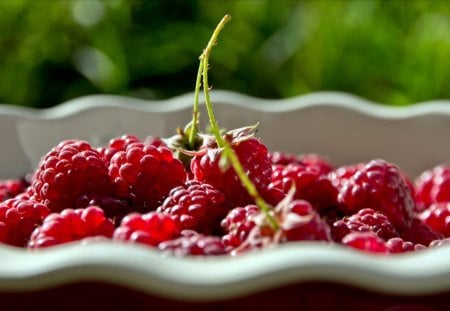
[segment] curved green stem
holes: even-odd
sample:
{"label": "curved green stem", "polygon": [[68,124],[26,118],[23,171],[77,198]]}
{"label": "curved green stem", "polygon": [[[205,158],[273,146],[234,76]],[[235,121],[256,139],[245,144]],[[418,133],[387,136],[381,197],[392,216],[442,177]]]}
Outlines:
{"label": "curved green stem", "polygon": [[189,135],[189,138],[188,143],[191,149],[195,149],[195,146],[196,136],[198,132],[199,114],[199,95],[201,84],[201,80],[203,68],[203,58],[200,58],[200,62],[197,75],[195,87],[194,99],[193,112],[191,128]]}
{"label": "curved green stem", "polygon": [[192,123],[192,127],[189,136],[189,145],[193,148],[195,144],[196,135],[198,131],[199,115],[199,92],[201,85],[201,77],[204,72],[204,63],[208,64],[208,59],[211,52],[213,46],[216,44],[218,36],[228,21],[232,18],[230,15],[225,15],[221,20],[214,31],[206,47],[203,51],[199,58],[200,62],[196,80],[194,98],[194,102]]}
{"label": "curved green stem", "polygon": [[241,182],[255,202],[266,216],[272,228],[276,231],[279,227],[277,222],[270,213],[270,207],[259,194],[255,186],[245,172],[236,154],[222,135],[213,111],[213,106],[209,94],[208,70],[209,62],[209,57],[211,52],[212,46],[216,43],[217,37],[220,31],[231,17],[230,18],[227,14],[221,21],[214,32],[207,46],[200,57],[203,66],[203,88],[205,99],[205,103],[212,131],[214,133],[218,146],[224,150],[224,156],[226,156],[239,178]]}

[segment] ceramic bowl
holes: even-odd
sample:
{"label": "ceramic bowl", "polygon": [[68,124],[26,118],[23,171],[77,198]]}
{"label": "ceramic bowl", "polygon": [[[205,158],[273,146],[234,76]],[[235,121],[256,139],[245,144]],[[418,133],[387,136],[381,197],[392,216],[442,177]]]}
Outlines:
{"label": "ceramic bowl", "polygon": [[[382,256],[368,254],[340,246],[310,242],[294,243],[233,257],[181,258],[166,256],[145,246],[127,245],[106,241],[88,243],[73,243],[32,252],[4,245],[0,246],[0,300],[3,310],[15,310],[49,306],[75,310],[95,308],[141,310],[172,308],[187,310],[237,309],[356,310],[439,310],[450,306],[450,247],[446,246],[399,255]],[[265,100],[226,91],[214,91],[211,96],[221,128],[231,128],[260,123],[258,135],[270,149],[294,153],[319,153],[337,165],[348,164],[381,158],[396,164],[411,178],[439,163],[450,163],[450,101],[435,101],[404,107],[388,107],[347,94],[331,92],[316,93],[282,100]],[[190,120],[193,93],[165,100],[149,101],[127,97],[99,95],[78,98],[49,109],[39,110],[0,105],[0,178],[20,177],[35,168],[42,155],[62,140],[72,138],[86,139],[94,145],[104,145],[109,139],[127,133],[143,137],[151,134],[164,137],[174,134],[177,126],[182,126]],[[202,127],[206,124],[206,112],[202,112]]]}

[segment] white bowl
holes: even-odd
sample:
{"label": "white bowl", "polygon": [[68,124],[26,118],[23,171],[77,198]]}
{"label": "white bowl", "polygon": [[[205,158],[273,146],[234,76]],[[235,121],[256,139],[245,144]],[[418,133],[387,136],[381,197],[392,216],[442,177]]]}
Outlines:
{"label": "white bowl", "polygon": [[[16,297],[29,297],[42,306],[56,302],[55,294],[63,304],[74,295],[102,297],[113,307],[122,307],[116,297],[121,293],[138,304],[151,303],[164,307],[182,305],[193,309],[225,306],[238,309],[257,302],[267,307],[279,297],[289,301],[289,306],[301,305],[306,310],[320,306],[329,308],[339,302],[339,308],[358,308],[367,303],[384,308],[408,307],[439,308],[450,302],[450,246],[399,255],[383,256],[372,255],[339,246],[307,242],[289,244],[236,257],[190,258],[163,257],[158,251],[139,245],[125,245],[104,241],[84,244],[74,243],[33,252],[7,246],[0,246],[0,299],[16,306],[27,306],[32,301]],[[258,135],[271,149],[295,153],[320,153],[337,165],[347,164],[381,158],[399,165],[411,178],[439,163],[450,162],[450,101],[436,101],[395,108],[380,105],[343,93],[323,92],[282,100],[265,100],[225,91],[214,91],[212,97],[220,127],[231,128],[260,123]],[[0,178],[19,177],[35,168],[41,156],[60,141],[69,138],[86,139],[94,145],[102,145],[113,137],[128,133],[144,137],[148,135],[165,136],[173,135],[177,126],[182,126],[190,120],[193,93],[167,100],[147,101],[125,97],[98,95],[79,98],[49,109],[38,110],[0,105]],[[335,298],[314,299],[327,293]],[[206,124],[206,112],[202,112],[202,124]],[[353,299],[353,304],[344,304],[345,299]],[[71,306],[82,304],[80,299]]]}

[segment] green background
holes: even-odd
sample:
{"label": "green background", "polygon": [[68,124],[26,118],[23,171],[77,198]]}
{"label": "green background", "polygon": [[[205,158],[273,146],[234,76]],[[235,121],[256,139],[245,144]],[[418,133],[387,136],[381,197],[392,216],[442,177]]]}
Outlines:
{"label": "green background", "polygon": [[377,102],[392,105],[403,105],[434,99],[450,99],[450,1],[403,0],[381,1],[370,0],[348,1],[281,1],[224,0],[194,1],[57,0],[1,0],[0,8],[0,102],[33,107],[48,107],[82,95],[104,93],[155,99],[165,98],[193,91],[198,62],[198,57],[219,20],[228,12],[233,18],[222,33],[211,57],[210,80],[215,89],[226,89],[266,98],[284,98],[321,90],[331,90],[349,92]]}

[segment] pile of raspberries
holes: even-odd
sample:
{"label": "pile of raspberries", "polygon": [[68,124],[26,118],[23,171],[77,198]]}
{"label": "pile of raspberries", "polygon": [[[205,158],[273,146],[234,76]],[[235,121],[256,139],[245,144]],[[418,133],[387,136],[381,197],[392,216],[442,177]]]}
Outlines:
{"label": "pile of raspberries", "polygon": [[450,164],[439,164],[411,180],[394,164],[381,159],[337,167],[321,155],[311,154],[295,155],[278,151],[269,151],[260,139],[252,137],[230,141],[230,145],[237,155],[244,170],[260,196],[269,206],[269,211],[263,211],[238,177],[233,168],[224,161],[223,150],[213,143],[201,145],[195,153],[183,154],[183,161],[179,160],[179,153],[166,140],[153,137],[142,139],[129,134],[112,139],[106,146],[93,147],[89,142],[75,139],[63,141],[43,156],[38,167],[24,178],[0,181],[0,243],[23,248],[36,249],[69,243],[109,240],[119,243],[137,243],[177,256],[200,255],[234,255],[287,243],[300,243],[304,241],[315,241],[329,247],[343,246],[378,254],[394,254],[416,251],[445,244],[450,240]]}

